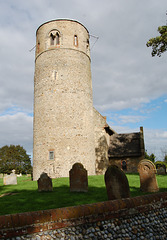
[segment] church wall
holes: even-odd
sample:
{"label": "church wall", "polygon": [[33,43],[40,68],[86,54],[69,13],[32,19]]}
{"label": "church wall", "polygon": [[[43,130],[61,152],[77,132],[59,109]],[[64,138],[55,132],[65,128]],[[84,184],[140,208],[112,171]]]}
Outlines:
{"label": "church wall", "polygon": [[123,134],[118,134],[114,135],[110,138],[109,153],[109,161],[110,165],[115,165],[124,170],[125,172],[130,173],[135,173],[139,172],[137,170],[139,162],[144,159],[145,151],[144,138],[143,127],[140,127],[140,132],[135,133]]}
{"label": "church wall", "polygon": [[110,136],[106,131],[105,129],[106,123],[106,117],[103,117],[94,107],[94,126],[95,142],[95,146],[96,164],[96,174],[104,174],[109,164],[108,157],[108,151]]}
{"label": "church wall", "polygon": [[110,159],[109,157],[109,161],[110,165],[115,165],[122,169],[122,162],[125,161],[126,163],[126,169],[124,171],[127,173],[135,173],[139,172],[137,170],[138,165],[141,160],[143,160],[143,156],[139,156],[141,157],[126,157],[114,158]]}

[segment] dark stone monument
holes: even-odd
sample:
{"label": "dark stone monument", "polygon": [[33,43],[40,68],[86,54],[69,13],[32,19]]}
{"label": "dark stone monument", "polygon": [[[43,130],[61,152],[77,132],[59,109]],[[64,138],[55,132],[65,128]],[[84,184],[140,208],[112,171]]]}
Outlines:
{"label": "dark stone monument", "polygon": [[37,182],[38,182],[38,190],[39,192],[46,191],[53,191],[52,183],[52,179],[47,175],[48,174],[43,172],[40,176],[40,177]]}
{"label": "dark stone monument", "polygon": [[124,172],[116,166],[114,165],[110,165],[112,166],[109,166],[105,173],[104,179],[105,177],[105,183],[107,191],[108,199],[111,200],[117,199],[128,198],[130,197],[130,192],[128,180]]}
{"label": "dark stone monument", "polygon": [[87,192],[88,190],[88,183],[87,170],[85,169],[81,163],[75,163],[72,167],[72,168],[69,173],[70,183],[70,191],[73,192]]}
{"label": "dark stone monument", "polygon": [[159,190],[158,183],[157,185],[156,173],[156,169],[155,165],[149,160],[145,159],[140,161],[138,166],[138,170],[140,177],[140,190],[144,192],[158,192]]}

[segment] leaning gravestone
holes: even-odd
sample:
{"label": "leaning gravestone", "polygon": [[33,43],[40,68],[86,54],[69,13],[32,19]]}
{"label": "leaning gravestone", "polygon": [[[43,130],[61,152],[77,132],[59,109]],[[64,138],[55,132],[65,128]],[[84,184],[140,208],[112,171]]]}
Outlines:
{"label": "leaning gravestone", "polygon": [[159,190],[158,183],[157,185],[156,173],[156,169],[155,165],[149,160],[145,159],[140,161],[138,166],[138,170],[140,177],[140,190],[144,192],[158,192]]}
{"label": "leaning gravestone", "polygon": [[75,163],[72,167],[72,168],[69,173],[70,183],[70,191],[73,192],[87,192],[88,190],[88,183],[87,170],[85,169],[81,163]]}
{"label": "leaning gravestone", "polygon": [[108,167],[105,173],[104,179],[105,177],[105,183],[107,191],[108,199],[111,200],[117,199],[128,198],[130,197],[130,192],[128,180],[124,172],[116,166],[114,165],[112,165]]}
{"label": "leaning gravestone", "polygon": [[17,185],[17,175],[15,174],[15,170],[12,170],[12,173],[9,175],[5,175],[3,179],[4,186],[5,185]]}
{"label": "leaning gravestone", "polygon": [[48,174],[43,172],[40,176],[40,177],[37,182],[38,182],[38,190],[39,192],[46,191],[46,192],[49,191],[53,191],[52,183],[52,179],[47,175]]}

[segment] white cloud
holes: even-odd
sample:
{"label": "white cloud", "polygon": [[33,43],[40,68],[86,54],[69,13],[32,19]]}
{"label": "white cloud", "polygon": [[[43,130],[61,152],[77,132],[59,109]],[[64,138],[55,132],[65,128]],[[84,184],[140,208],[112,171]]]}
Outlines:
{"label": "white cloud", "polygon": [[9,144],[19,145],[23,146],[27,151],[28,153],[32,154],[32,132],[33,118],[32,116],[28,116],[26,113],[22,113],[18,112],[13,115],[9,115],[9,114],[1,116],[0,117],[0,136],[1,134],[0,143],[0,147],[1,147],[5,145],[11,145]]}
{"label": "white cloud", "polygon": [[[156,34],[157,27],[165,21],[165,17],[163,4],[152,3],[150,8],[150,2],[145,3],[129,0],[126,2],[122,0],[116,2],[107,0],[105,2],[95,1],[79,1],[73,0],[69,1],[63,0],[58,5],[56,1],[20,1],[15,2],[7,1],[1,3],[1,15],[0,19],[3,25],[0,31],[0,41],[2,52],[0,57],[2,77],[6,83],[2,88],[3,94],[2,93],[3,101],[10,106],[11,102],[17,105],[19,104],[23,107],[32,111],[34,58],[34,54],[27,51],[35,45],[35,32],[38,26],[44,22],[56,18],[71,18],[82,22],[87,27],[91,34],[99,35],[99,39],[94,47],[92,51],[92,70],[93,80],[94,102],[97,109],[101,111],[109,109],[125,109],[129,107],[135,107],[139,108],[142,104],[163,94],[167,88],[167,83],[164,72],[166,68],[163,58],[151,58],[150,51],[145,45],[147,40]],[[159,20],[157,16],[161,16]]]}
{"label": "white cloud", "polygon": [[142,116],[135,116],[125,115],[121,115],[117,118],[119,118],[118,122],[122,123],[120,124],[133,123],[140,122],[142,120],[146,118]]}
{"label": "white cloud", "polygon": [[154,153],[157,158],[156,160],[160,160],[163,161],[164,156],[164,152],[166,152],[167,150],[167,132],[160,129],[145,129],[144,132],[145,144],[146,142],[145,146],[148,151],[148,153]]}
{"label": "white cloud", "polygon": [[[166,17],[164,9],[166,9],[166,0],[162,0],[160,5],[158,1],[146,1],[144,2],[136,0],[119,1],[109,0],[102,1],[96,0],[89,1],[65,0],[58,1],[48,0],[25,1],[19,0],[16,1],[6,0],[0,2],[0,43],[1,47],[0,62],[1,83],[0,94],[0,113],[4,115],[0,117],[0,121],[1,145],[16,143],[25,145],[28,151],[32,151],[32,117],[26,114],[32,113],[33,103],[33,84],[34,62],[34,50],[30,54],[29,50],[35,45],[35,33],[38,26],[47,21],[57,18],[69,18],[77,20],[86,26],[90,33],[100,37],[91,51],[91,57],[93,84],[94,106],[101,112],[115,110],[128,109],[132,108],[137,110],[142,108],[144,104],[148,104],[151,100],[167,94],[166,67],[166,61],[164,55],[160,58],[151,58],[151,50],[145,46],[148,39],[157,35],[157,30],[158,26],[166,24]],[[148,146],[152,146],[153,150],[164,144],[166,134],[166,130],[146,130],[146,141]],[[122,124],[128,123],[133,123],[143,119],[139,112],[136,116],[119,115],[118,121]],[[11,111],[12,107],[18,107],[12,112]],[[119,127],[122,132],[126,129]],[[110,125],[113,129],[118,127]],[[129,132],[134,130],[129,128]]]}
{"label": "white cloud", "polygon": [[[112,126],[113,122],[113,121],[117,123],[117,124],[124,125],[128,123],[138,123],[143,121],[147,118],[146,116],[138,115],[126,115],[115,113],[109,113],[104,115],[108,116],[107,117],[107,122],[110,123],[108,124]],[[111,120],[111,124],[110,122]]]}
{"label": "white cloud", "polygon": [[166,139],[167,141],[167,131],[163,131],[161,132],[156,132],[156,137],[159,138]]}

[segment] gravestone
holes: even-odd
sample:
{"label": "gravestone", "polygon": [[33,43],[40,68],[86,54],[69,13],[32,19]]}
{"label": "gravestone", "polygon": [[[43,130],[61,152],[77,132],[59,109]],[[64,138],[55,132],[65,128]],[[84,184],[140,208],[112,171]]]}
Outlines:
{"label": "gravestone", "polygon": [[130,196],[130,192],[128,180],[124,172],[116,166],[114,165],[112,165],[108,167],[105,173],[104,179],[105,177],[105,182],[108,198],[108,200],[120,199],[125,198],[129,198]]}
{"label": "gravestone", "polygon": [[162,166],[157,169],[157,174],[160,175],[165,175],[166,173],[166,167],[164,166]]}
{"label": "gravestone", "polygon": [[49,191],[53,191],[52,183],[52,179],[47,175],[48,174],[43,172],[40,176],[41,177],[37,180],[38,184],[38,191],[40,192],[45,191],[45,192]]}
{"label": "gravestone", "polygon": [[17,177],[21,177],[22,175],[22,173],[21,173],[17,175]]}
{"label": "gravestone", "polygon": [[144,192],[158,192],[159,190],[157,181],[156,176],[156,169],[155,165],[149,160],[145,159],[140,161],[138,166],[138,170],[140,177],[140,190]]}
{"label": "gravestone", "polygon": [[17,175],[15,174],[15,170],[12,170],[12,173],[9,175],[4,175],[3,181],[4,185],[17,185]]}
{"label": "gravestone", "polygon": [[0,179],[2,179],[4,175],[1,173],[0,175]]}
{"label": "gravestone", "polygon": [[75,163],[72,167],[72,168],[69,173],[70,183],[70,191],[73,192],[87,192],[88,190],[88,181],[87,170],[85,169],[81,163]]}

